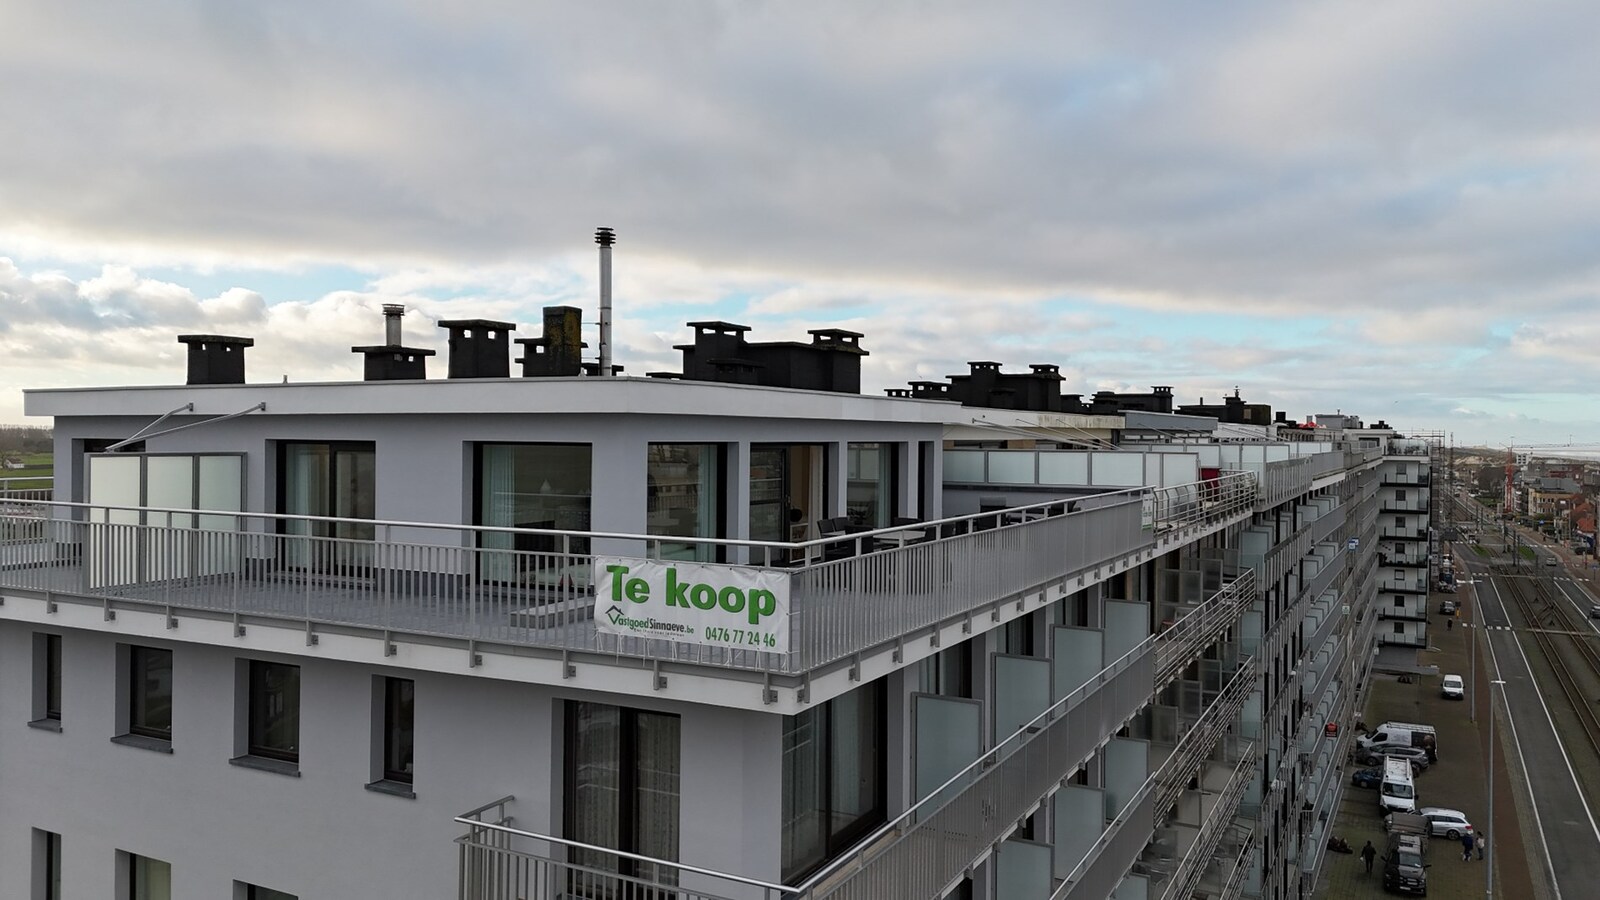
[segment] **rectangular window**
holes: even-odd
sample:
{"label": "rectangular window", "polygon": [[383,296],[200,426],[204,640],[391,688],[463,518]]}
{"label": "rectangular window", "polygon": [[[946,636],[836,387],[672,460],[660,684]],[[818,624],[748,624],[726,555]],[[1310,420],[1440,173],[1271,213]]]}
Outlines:
{"label": "rectangular window", "polygon": [[885,765],[886,725],[884,683],[880,680],[785,720],[783,747],[782,842],[782,880],[793,883],[848,848],[850,844],[884,821],[887,807]]}
{"label": "rectangular window", "polygon": [[1395,621],[1393,631],[1396,634],[1404,634],[1405,630],[1403,622]]}
{"label": "rectangular window", "polygon": [[1406,498],[1406,491],[1403,489],[1397,489],[1395,499],[1398,501],[1404,501]]}
{"label": "rectangular window", "polygon": [[383,779],[406,784],[413,784],[414,700],[415,682],[409,678],[384,678]]}
{"label": "rectangular window", "polygon": [[[677,859],[679,838],[680,718],[674,715],[573,700],[566,705],[566,838],[668,861]],[[572,859],[579,864],[663,884],[676,884],[677,870],[599,852],[573,850]],[[592,895],[572,887],[580,897]]]}
{"label": "rectangular window", "polygon": [[171,741],[172,732],[172,650],[134,646],[129,648],[128,732],[132,734]]}
{"label": "rectangular window", "polygon": [[[591,531],[592,451],[588,444],[481,444],[477,446],[476,523],[487,526],[566,531]],[[531,582],[561,581],[564,573],[553,554],[588,554],[588,538],[563,538],[557,535],[484,532],[480,537],[483,548],[516,552],[483,555],[480,573],[486,580]]]}
{"label": "rectangular window", "polygon": [[872,529],[887,527],[892,523],[897,506],[895,445],[878,443],[849,443],[847,450],[847,513],[852,525]]}
{"label": "rectangular window", "polygon": [[171,900],[171,868],[169,863],[154,859],[127,853],[129,893],[130,900]]}
{"label": "rectangular window", "polygon": [[244,885],[244,900],[298,900],[297,896],[284,892],[273,890],[255,885]]}
{"label": "rectangular window", "polygon": [[35,699],[33,717],[35,721],[60,724],[62,709],[62,636],[57,634],[35,633],[34,641]]}
{"label": "rectangular window", "polygon": [[34,900],[63,900],[61,885],[62,855],[62,840],[60,834],[33,828],[33,861],[30,897]]}
{"label": "rectangular window", "polygon": [[[650,444],[647,453],[647,534],[691,538],[718,538],[724,536],[725,521],[721,487],[725,479],[723,447],[716,444]],[[664,541],[659,544],[660,559],[716,561],[720,554],[715,546],[691,541],[678,542]]]}
{"label": "rectangular window", "polygon": [[[798,444],[794,445],[752,445],[750,459],[749,536],[751,540],[784,543],[812,540],[820,536],[819,524],[828,517],[826,511],[827,496],[826,457],[823,445]],[[791,561],[786,555],[776,554],[767,559],[753,557],[751,562],[780,564]]]}
{"label": "rectangular window", "polygon": [[[279,508],[284,514],[358,520],[375,518],[375,444],[362,442],[303,443],[286,442],[279,445],[278,478]],[[338,574],[361,574],[370,568],[371,543],[376,535],[372,525],[357,521],[325,521],[292,519],[282,522],[283,534],[307,536],[307,541],[284,541],[285,565]]]}
{"label": "rectangular window", "polygon": [[247,751],[249,755],[290,762],[298,762],[299,728],[300,666],[253,660],[249,663],[248,710],[248,742]]}

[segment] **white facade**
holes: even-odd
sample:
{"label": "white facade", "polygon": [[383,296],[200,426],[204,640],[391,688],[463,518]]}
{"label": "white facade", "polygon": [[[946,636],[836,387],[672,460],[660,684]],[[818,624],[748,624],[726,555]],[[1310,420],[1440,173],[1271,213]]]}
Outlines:
{"label": "white facade", "polygon": [[[1378,634],[1379,523],[1427,533],[1425,514],[1379,510],[1379,453],[1337,444],[1178,444],[1124,451],[944,450],[946,422],[971,421],[948,403],[641,379],[487,379],[467,382],[145,388],[30,393],[29,412],[56,417],[57,501],[6,507],[11,554],[0,585],[0,871],[31,873],[59,857],[63,896],[114,896],[130,876],[129,854],[170,864],[170,897],[199,900],[257,887],[307,897],[547,897],[639,879],[703,898],[1098,897],[1147,890],[1151,896],[1292,896],[1315,871],[1343,782],[1343,749]],[[771,570],[790,590],[789,650],[778,654],[610,635],[598,628],[584,565],[595,555],[659,557]],[[242,454],[242,517],[206,517],[107,508],[117,486],[84,453],[193,401],[173,426],[266,404],[264,411],[147,438],[145,454]],[[484,444],[587,446],[586,528],[486,524]],[[327,496],[355,478],[373,523],[283,515],[306,483],[286,445],[355,447]],[[131,647],[171,651],[169,680],[153,690],[171,705],[167,737],[133,734]],[[804,446],[821,483],[785,476],[786,536],[756,541],[767,449]],[[618,840],[654,862],[581,861],[567,841],[590,835],[613,801],[652,833]],[[299,667],[292,751],[283,751],[251,661]],[[412,682],[406,783],[384,777],[391,736],[385,678]],[[652,445],[719,447],[693,476],[654,469]],[[694,492],[700,533],[662,532],[685,520],[678,490]],[[866,510],[880,527],[837,534],[825,522]],[[59,677],[59,715],[45,715],[44,683]],[[47,636],[59,636],[59,676],[51,675]]]}

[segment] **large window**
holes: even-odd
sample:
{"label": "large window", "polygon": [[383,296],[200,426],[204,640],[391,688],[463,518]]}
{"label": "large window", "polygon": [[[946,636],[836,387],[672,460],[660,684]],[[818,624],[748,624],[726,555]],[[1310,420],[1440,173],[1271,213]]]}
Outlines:
{"label": "large window", "polygon": [[[724,519],[721,502],[724,471],[722,446],[714,444],[649,444],[647,461],[647,514],[649,534],[686,537],[723,537]],[[664,542],[660,546],[661,558],[672,559],[715,561],[719,556],[714,546],[693,542]]]}
{"label": "large window", "polygon": [[[375,518],[375,446],[370,443],[343,442],[329,443],[306,443],[286,442],[279,445],[279,508],[284,514],[358,520]],[[375,534],[373,526],[362,522],[327,522],[288,519],[283,523],[284,534],[304,536],[306,540],[285,542],[285,561],[288,565],[339,574],[364,570],[371,566],[371,543]]]}
{"label": "large window", "polygon": [[171,868],[169,863],[163,861],[127,853],[129,894],[130,900],[171,900]]}
{"label": "large window", "polygon": [[[567,704],[566,733],[566,838],[673,862],[677,858],[679,834],[680,726],[679,716],[574,700]],[[598,852],[574,851],[572,859],[580,864],[664,884],[676,884],[676,870]]]}
{"label": "large window", "polygon": [[297,896],[291,894],[254,885],[245,885],[245,900],[298,900]]}
{"label": "large window", "polygon": [[172,734],[172,650],[134,646],[129,648],[128,715],[128,730],[130,734],[170,741]]}
{"label": "large window", "polygon": [[384,780],[408,785],[413,783],[414,705],[415,682],[410,679],[384,677],[383,769],[382,776]]}
{"label": "large window", "polygon": [[894,444],[850,443],[847,449],[847,513],[852,525],[869,528],[883,528],[892,524],[896,506]]}
{"label": "large window", "polygon": [[[817,522],[826,517],[825,506],[826,488],[823,446],[803,445],[756,445],[751,448],[749,510],[749,536],[751,540],[779,543],[799,542],[818,538]],[[787,560],[775,558],[770,562],[779,563]]]}
{"label": "large window", "polygon": [[885,819],[886,806],[884,689],[881,680],[785,720],[783,746],[782,879],[791,884],[841,852]]}
{"label": "large window", "polygon": [[[537,444],[482,444],[478,446],[477,525],[568,531],[591,531],[592,452],[589,445]],[[560,582],[569,573],[562,562],[549,554],[588,554],[588,539],[561,539],[554,535],[484,532],[480,544],[487,549],[517,552],[483,554],[481,576],[491,581]]]}
{"label": "large window", "polygon": [[253,660],[249,664],[248,755],[289,762],[298,762],[299,730],[300,666]]}

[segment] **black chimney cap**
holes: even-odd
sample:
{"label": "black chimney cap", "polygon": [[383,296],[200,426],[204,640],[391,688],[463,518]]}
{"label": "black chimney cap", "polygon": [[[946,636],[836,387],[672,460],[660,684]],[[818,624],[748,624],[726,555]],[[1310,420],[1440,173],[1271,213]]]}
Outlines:
{"label": "black chimney cap", "polygon": [[253,346],[254,338],[211,334],[178,335],[178,342],[188,345],[187,374],[187,383],[191,385],[218,384],[243,384],[245,380],[244,349]]}
{"label": "black chimney cap", "polygon": [[603,247],[609,247],[613,245],[615,241],[615,234],[612,228],[608,227],[599,227],[595,234],[595,240],[597,244]]}

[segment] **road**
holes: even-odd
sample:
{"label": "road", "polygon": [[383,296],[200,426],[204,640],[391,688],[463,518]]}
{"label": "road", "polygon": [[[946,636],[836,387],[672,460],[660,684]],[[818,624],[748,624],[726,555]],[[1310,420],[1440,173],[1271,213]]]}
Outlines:
{"label": "road", "polygon": [[[1588,616],[1591,601],[1584,587],[1566,578],[1566,568],[1549,568],[1543,563],[1548,551],[1539,551],[1539,558],[1519,576],[1494,575],[1485,563],[1469,560],[1465,565],[1472,578],[1478,619],[1485,628],[1489,651],[1485,678],[1501,678],[1511,726],[1499,732],[1498,750],[1514,754],[1511,770],[1519,774],[1533,800],[1533,817],[1541,835],[1545,867],[1560,896],[1571,898],[1593,897],[1600,882],[1600,825],[1595,798],[1586,796],[1583,781],[1593,782],[1600,767],[1600,756],[1593,747],[1574,739],[1564,744],[1554,722],[1563,712],[1552,707],[1565,700],[1552,685],[1542,690],[1529,657],[1539,652],[1531,638],[1515,629],[1524,624],[1513,616],[1507,577],[1552,579],[1562,595],[1578,609],[1590,628],[1600,633]],[[1477,689],[1487,689],[1482,680]]]}

